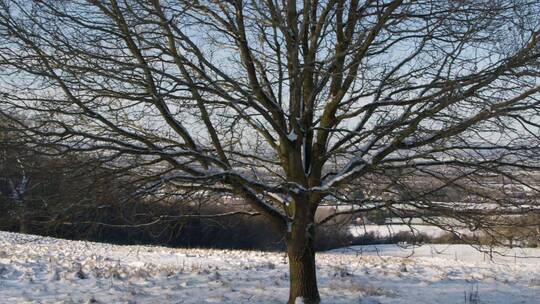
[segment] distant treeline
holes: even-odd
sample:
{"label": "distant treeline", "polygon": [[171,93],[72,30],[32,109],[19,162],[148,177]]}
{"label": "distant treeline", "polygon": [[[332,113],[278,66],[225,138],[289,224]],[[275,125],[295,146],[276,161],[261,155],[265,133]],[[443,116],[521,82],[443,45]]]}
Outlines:
{"label": "distant treeline", "polygon": [[[280,234],[273,231],[269,222],[262,217],[253,215],[249,209],[239,209],[238,204],[216,204],[222,197],[201,191],[163,196],[138,197],[134,195],[141,186],[135,176],[127,176],[101,166],[98,160],[78,154],[64,154],[60,157],[46,155],[33,151],[30,145],[20,143],[20,139],[0,128],[0,230],[20,232],[73,239],[79,239],[122,244],[152,244],[179,247],[231,248],[240,249],[282,250],[286,246]],[[387,238],[371,234],[355,237],[346,229],[354,218],[348,217],[339,217],[318,229],[316,239],[316,250],[323,250],[350,245],[408,242],[430,242],[458,243],[464,241],[450,234],[436,240],[424,234],[398,233]],[[364,220],[370,223],[384,223],[384,219],[396,215],[380,210],[362,215]],[[245,212],[216,217],[210,215],[227,214],[236,211]],[[488,240],[464,240],[488,242]],[[206,215],[202,219],[196,215]]]}

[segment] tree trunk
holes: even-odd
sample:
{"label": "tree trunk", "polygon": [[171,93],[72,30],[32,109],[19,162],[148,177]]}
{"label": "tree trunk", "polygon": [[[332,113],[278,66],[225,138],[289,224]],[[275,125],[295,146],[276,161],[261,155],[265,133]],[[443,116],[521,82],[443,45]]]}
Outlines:
{"label": "tree trunk", "polygon": [[317,285],[314,242],[314,233],[313,222],[307,225],[303,225],[299,223],[294,223],[291,230],[288,234],[287,243],[287,247],[290,269],[290,295],[288,304],[302,303],[315,304],[320,303],[320,298]]}
{"label": "tree trunk", "polygon": [[26,234],[31,233],[29,225],[29,221],[27,216],[24,213],[19,219],[19,233],[23,233]]}

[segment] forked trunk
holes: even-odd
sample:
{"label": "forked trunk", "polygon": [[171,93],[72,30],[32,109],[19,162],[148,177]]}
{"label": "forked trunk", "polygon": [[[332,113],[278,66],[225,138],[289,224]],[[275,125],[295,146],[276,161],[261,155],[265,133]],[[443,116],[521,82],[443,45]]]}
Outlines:
{"label": "forked trunk", "polygon": [[290,295],[288,304],[303,303],[315,304],[320,303],[320,298],[317,285],[314,242],[314,229],[309,225],[294,225],[289,235],[287,242],[287,247],[290,269]]}

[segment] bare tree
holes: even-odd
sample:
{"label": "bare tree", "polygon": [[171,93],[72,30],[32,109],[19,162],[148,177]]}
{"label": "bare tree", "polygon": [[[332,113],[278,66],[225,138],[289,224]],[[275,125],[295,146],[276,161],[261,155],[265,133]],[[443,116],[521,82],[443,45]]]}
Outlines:
{"label": "bare tree", "polygon": [[[501,175],[531,192],[538,192],[539,145],[540,5],[537,1],[505,0],[279,0],[159,0],[55,1],[0,0],[0,113],[19,125],[21,134],[46,138],[45,147],[57,153],[78,151],[100,155],[107,166],[146,177],[148,187],[140,191],[149,193],[161,189],[202,189],[235,194],[274,224],[277,232],[285,235],[290,265],[290,304],[300,297],[306,303],[319,303],[313,242],[316,226],[336,216],[387,207],[399,216],[401,210],[455,218],[475,229],[487,228],[502,218],[494,215],[505,212],[537,212],[538,199],[511,199],[498,184],[485,184],[487,174]],[[471,194],[470,201],[441,203],[428,198],[431,194],[448,186]],[[316,223],[314,217],[317,207],[326,202],[350,206]],[[18,121],[11,115],[22,111],[35,118],[32,124]],[[418,175],[436,180],[420,187],[412,185]],[[449,229],[453,224],[437,223]]]}

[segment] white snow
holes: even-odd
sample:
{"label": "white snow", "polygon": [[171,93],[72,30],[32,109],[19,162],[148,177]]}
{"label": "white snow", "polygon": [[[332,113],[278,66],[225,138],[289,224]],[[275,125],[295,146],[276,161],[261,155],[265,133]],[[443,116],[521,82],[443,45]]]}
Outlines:
{"label": "white snow", "polygon": [[303,297],[298,297],[295,299],[295,303],[293,304],[304,304],[305,302]]}
{"label": "white snow", "polygon": [[[400,232],[408,232],[416,234],[425,234],[431,237],[438,237],[442,236],[448,232],[438,227],[432,225],[416,224],[407,225],[405,224],[378,225],[374,224],[367,224],[365,225],[354,225],[349,228],[349,230],[353,236],[359,236],[363,235],[367,233],[372,233],[378,237],[388,237],[396,234]],[[457,231],[464,233],[470,233],[470,231],[466,229],[460,229]]]}
{"label": "white snow", "polygon": [[[284,303],[288,297],[288,266],[285,254],[276,252],[189,249],[177,249],[148,246],[124,246],[78,241],[73,241],[4,232],[0,232],[0,303]],[[493,255],[493,261],[485,254],[463,245],[442,245],[403,249],[394,245],[360,246],[322,253],[317,256],[319,285],[323,303],[439,303],[464,303],[464,293],[478,288],[479,303],[537,303],[540,296],[540,249],[514,249],[501,251],[505,256]]]}

